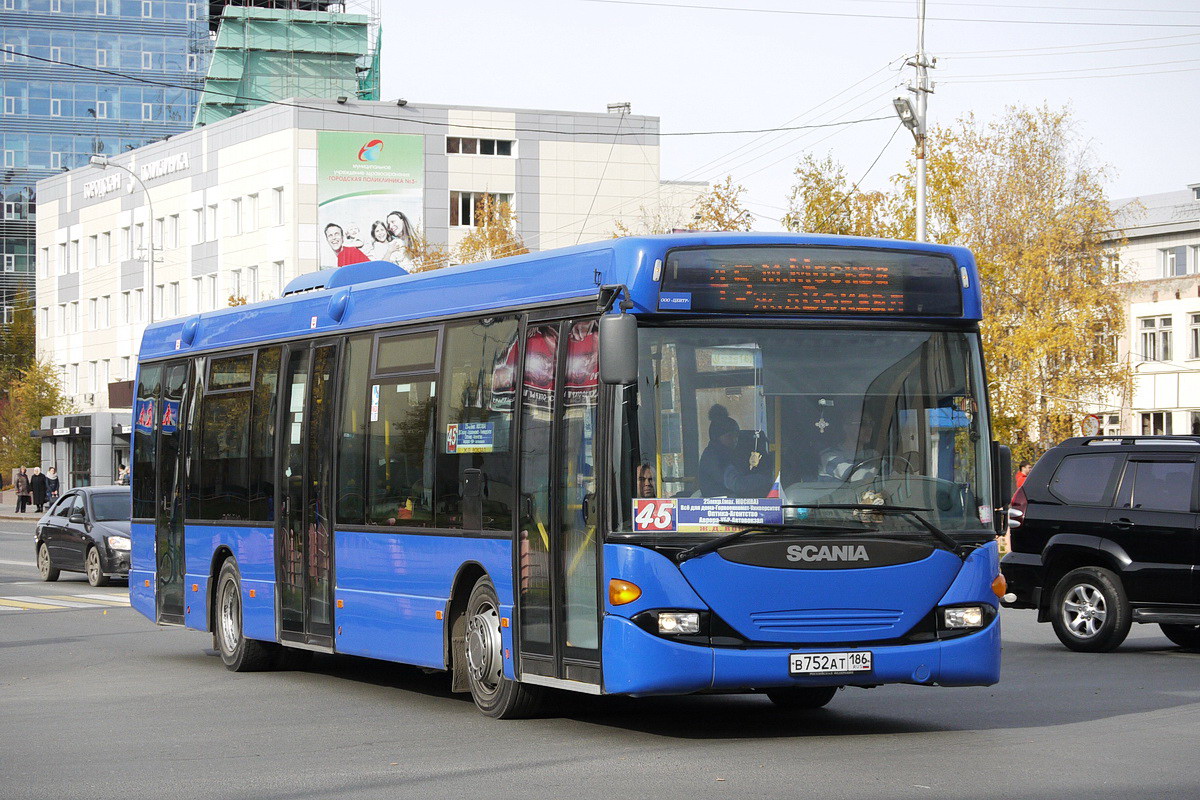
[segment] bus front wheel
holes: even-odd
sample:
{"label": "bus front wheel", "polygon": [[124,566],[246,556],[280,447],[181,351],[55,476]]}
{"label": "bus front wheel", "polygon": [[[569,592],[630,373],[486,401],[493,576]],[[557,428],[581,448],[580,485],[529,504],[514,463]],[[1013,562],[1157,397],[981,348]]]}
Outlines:
{"label": "bus front wheel", "polygon": [[270,670],[275,664],[278,645],[245,638],[242,625],[243,620],[241,599],[240,574],[235,561],[231,558],[223,563],[219,574],[213,620],[214,649],[218,651],[226,668],[236,672]]}
{"label": "bus front wheel", "polygon": [[503,674],[503,653],[500,625],[499,605],[494,587],[490,579],[485,576],[476,581],[467,603],[467,621],[465,641],[465,665],[471,694],[478,709],[485,715],[500,719],[524,718],[536,713],[543,693],[539,687],[528,686],[506,678]]}

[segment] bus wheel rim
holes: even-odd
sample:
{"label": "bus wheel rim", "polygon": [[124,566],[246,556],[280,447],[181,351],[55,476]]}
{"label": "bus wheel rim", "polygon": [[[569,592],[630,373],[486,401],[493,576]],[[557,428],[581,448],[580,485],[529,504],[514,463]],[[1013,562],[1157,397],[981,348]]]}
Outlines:
{"label": "bus wheel rim", "polygon": [[466,653],[468,670],[473,684],[488,694],[494,693],[498,688],[500,679],[500,652],[501,646],[498,615],[493,605],[487,604],[477,610],[468,623],[466,639]]}

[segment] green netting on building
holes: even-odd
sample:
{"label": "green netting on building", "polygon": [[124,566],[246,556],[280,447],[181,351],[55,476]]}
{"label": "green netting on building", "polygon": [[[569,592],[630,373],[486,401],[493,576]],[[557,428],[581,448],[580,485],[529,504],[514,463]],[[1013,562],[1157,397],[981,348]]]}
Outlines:
{"label": "green netting on building", "polygon": [[195,122],[197,128],[267,102],[291,97],[327,98],[343,96],[379,100],[379,41],[371,49],[369,19],[366,15],[283,9],[224,6]]}

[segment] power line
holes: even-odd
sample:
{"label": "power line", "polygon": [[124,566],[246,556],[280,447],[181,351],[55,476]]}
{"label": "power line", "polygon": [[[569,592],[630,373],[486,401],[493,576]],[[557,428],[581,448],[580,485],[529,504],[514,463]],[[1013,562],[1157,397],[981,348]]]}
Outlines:
{"label": "power line", "polygon": [[891,135],[879,153],[868,168],[845,196],[840,204],[833,209],[831,209],[825,217],[819,224],[819,228],[824,228],[825,224],[840,210],[847,204],[858,189],[859,185],[864,181],[882,157],[900,130],[905,126],[901,122],[893,131]]}
{"label": "power line", "polygon": [[[952,2],[938,4],[945,7],[978,8],[1023,9],[1048,10],[1083,11],[1143,13],[1200,13],[1200,10],[1178,9],[1153,9],[1131,8],[1075,6],[1065,5],[1027,5],[1000,3],[978,3]],[[881,3],[911,6],[911,0],[842,0],[842,2],[852,2]]]}
{"label": "power line", "polygon": [[1064,56],[1087,55],[1102,53],[1147,50],[1160,50],[1165,48],[1182,47],[1195,47],[1200,43],[1190,41],[1165,44],[1161,43],[1141,46],[1086,50],[1079,50],[1060,52],[1011,52],[1005,55],[970,54],[953,56],[946,56],[950,59],[993,59],[1020,57],[1042,58]]}
{"label": "power line", "polygon": [[[413,124],[442,128],[470,129],[492,131],[498,130],[495,126],[471,125],[420,119],[406,116],[393,116],[342,108],[336,109],[280,100],[275,100],[206,89],[202,90],[182,85],[56,59],[19,53],[18,55],[39,61],[61,65],[160,87],[207,93],[269,105],[320,111],[364,118],[385,120],[393,122],[400,119]],[[810,128],[828,127],[828,125],[814,125],[756,129],[704,131],[664,132],[651,133],[647,131],[612,132],[608,131],[575,131],[577,135],[592,135],[628,137],[654,135],[662,137],[706,136],[759,134],[803,130]],[[513,127],[504,129],[519,133],[537,133],[556,134],[562,131],[551,129]],[[890,117],[879,117],[835,124],[853,124],[876,121]]]}
{"label": "power line", "polygon": [[[1141,64],[1130,64],[1105,67],[1101,66],[1072,69],[1056,69],[1055,72],[1059,74],[1068,73],[1093,72],[1100,70],[1137,69],[1148,67],[1200,62],[1200,58],[1185,59],[1164,61]],[[997,78],[1035,76],[1045,75],[1044,69],[1032,72],[999,73],[988,75],[976,75],[956,76],[953,80],[981,78]]]}
{"label": "power line", "polygon": [[1013,54],[1047,50],[1063,50],[1084,47],[1100,47],[1113,44],[1124,44],[1144,42],[1160,42],[1166,40],[1182,38],[1197,38],[1200,33],[1190,33],[1170,36],[1159,36],[1133,39],[1115,40],[1067,45],[1035,47],[1031,48],[984,50],[972,51],[953,51],[943,52],[947,56],[963,56],[967,54]]}
{"label": "power line", "polygon": [[1200,71],[1200,67],[1179,69],[1109,74],[1063,76],[1034,77],[1017,79],[1000,78],[985,76],[972,76],[968,79],[955,79],[939,81],[940,85],[962,84],[960,85],[975,84],[1002,81],[1015,83],[1066,80],[1101,79],[1135,76],[1150,76],[1168,74]]}
{"label": "power line", "polygon": [[[908,15],[862,14],[853,13],[754,8],[654,2],[650,0],[581,0],[582,2],[675,9],[756,13],[883,20],[896,20],[911,21],[912,17]],[[935,17],[927,17],[928,20],[952,22],[999,24],[1055,25],[1109,27],[1193,27],[1200,28],[1200,24],[1183,23],[1121,22],[1031,20]]]}

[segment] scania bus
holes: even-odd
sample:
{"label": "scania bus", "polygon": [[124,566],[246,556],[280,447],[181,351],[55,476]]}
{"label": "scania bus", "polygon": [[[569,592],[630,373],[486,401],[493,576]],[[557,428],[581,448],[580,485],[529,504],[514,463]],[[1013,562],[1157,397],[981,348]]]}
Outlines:
{"label": "scania bus", "polygon": [[208,631],[227,668],[238,671],[276,668],[315,651],[389,660],[449,672],[452,690],[471,693],[481,712],[500,718],[532,714],[549,689],[620,695],[752,692],[794,709],[824,706],[840,687],[904,683],[945,686],[989,685],[999,678],[997,507],[1007,495],[1007,451],[991,440],[979,329],[982,299],[974,260],[965,249],[897,241],[805,235],[693,233],[623,239],[413,274],[381,261],[303,275],[279,299],[151,324],[141,343],[134,414],[131,602],[156,623]]}

